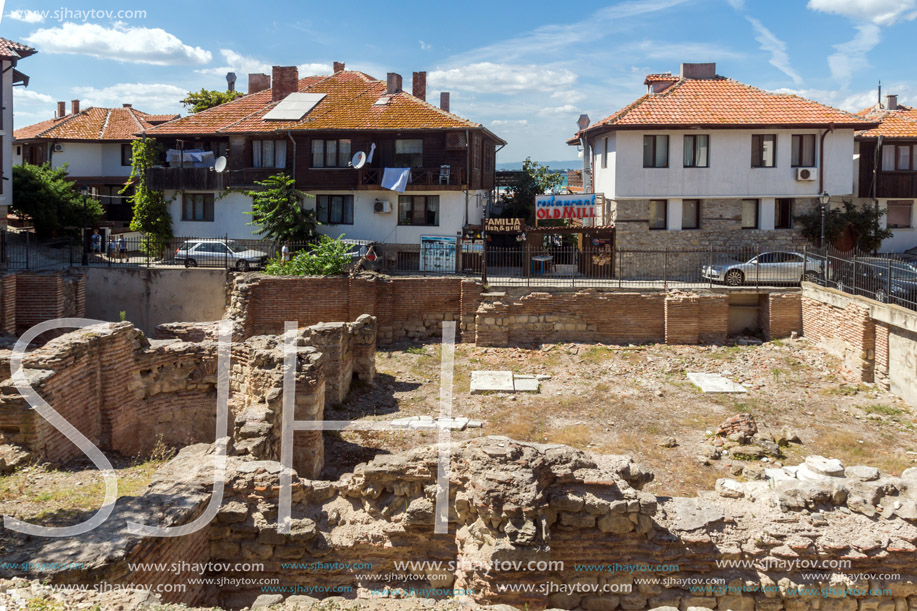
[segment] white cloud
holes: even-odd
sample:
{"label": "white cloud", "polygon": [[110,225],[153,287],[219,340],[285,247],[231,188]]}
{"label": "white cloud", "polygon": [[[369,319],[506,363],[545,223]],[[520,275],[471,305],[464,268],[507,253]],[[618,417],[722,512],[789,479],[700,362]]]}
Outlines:
{"label": "white cloud", "polygon": [[33,10],[20,10],[12,10],[6,15],[11,19],[31,24],[42,23],[45,21],[45,17],[40,12]]}
{"label": "white cloud", "polygon": [[[875,105],[878,100],[878,91],[875,89],[852,92],[841,90],[795,89],[778,89],[778,93],[789,93],[813,100],[851,112],[856,112]],[[885,94],[897,94],[899,102],[908,105],[917,105],[917,86],[901,82],[897,82],[890,85],[883,85],[883,99]]]}
{"label": "white cloud", "polygon": [[682,43],[648,40],[644,40],[634,44],[628,45],[629,50],[639,52],[641,59],[685,61],[713,61],[729,59],[742,59],[745,54],[729,50],[719,45],[703,42],[686,42]]}
{"label": "white cloud", "polygon": [[890,25],[901,19],[910,20],[917,18],[917,0],[809,0],[807,7],[812,10],[845,16],[858,21],[866,21],[878,25]]}
{"label": "white cloud", "polygon": [[489,123],[495,127],[524,127],[528,125],[528,121],[524,119],[519,120],[494,120]]}
{"label": "white cloud", "polygon": [[[252,57],[243,55],[230,49],[221,49],[220,53],[223,58],[224,65],[217,67],[198,70],[199,73],[223,76],[229,72],[235,72],[240,80],[247,82],[247,75],[254,73],[272,74],[272,64]],[[306,63],[298,66],[300,76],[315,75],[327,75],[332,73],[333,69],[331,65],[322,63]]]}
{"label": "white cloud", "polygon": [[430,50],[432,49],[433,45],[422,40],[417,41],[419,42],[421,49],[425,51]]}
{"label": "white cloud", "polygon": [[579,108],[571,104],[567,104],[560,106],[543,108],[537,112],[542,116],[546,116],[575,113],[579,112]]}
{"label": "white cloud", "polygon": [[752,25],[756,33],[756,40],[761,44],[761,49],[771,54],[770,64],[778,69],[791,78],[796,85],[800,85],[804,79],[791,67],[786,43],[778,38],[758,20],[748,16],[747,19]]}
{"label": "white cloud", "polygon": [[26,89],[17,87],[13,89],[14,95],[14,105],[18,105],[22,103],[30,104],[45,103],[54,103],[55,101],[52,96]]}
{"label": "white cloud", "polygon": [[744,0],[727,0],[730,5],[737,11],[741,11],[745,9],[745,4]]}
{"label": "white cloud", "polygon": [[79,24],[67,22],[60,27],[41,29],[27,37],[26,41],[36,46],[44,53],[80,54],[93,57],[128,62],[161,65],[207,64],[212,60],[212,54],[204,49],[187,45],[175,36],[159,28],[129,27],[122,23],[116,23],[109,27],[88,23]]}
{"label": "white cloud", "polygon": [[435,70],[429,73],[428,82],[433,86],[444,90],[455,89],[483,93],[492,93],[515,94],[526,92],[535,92],[562,87],[568,87],[576,81],[577,77],[573,72],[565,69],[551,69],[541,65],[517,65],[486,62],[481,62],[443,70]]}
{"label": "white cloud", "polygon": [[502,61],[511,61],[518,58],[528,58],[534,55],[557,56],[559,52],[570,47],[582,48],[585,41],[596,41],[602,39],[616,31],[628,29],[627,21],[629,18],[652,14],[684,3],[689,0],[628,0],[598,10],[579,22],[566,24],[553,24],[539,27],[532,31],[514,38],[510,38],[461,54],[455,59],[467,63],[485,61],[498,58]]}
{"label": "white cloud", "polygon": [[833,77],[845,87],[849,85],[855,72],[867,68],[869,64],[866,54],[875,47],[881,40],[880,27],[873,24],[864,24],[857,27],[858,32],[852,40],[843,44],[835,45],[836,52],[828,57],[828,63]]}
{"label": "white cloud", "polygon": [[81,99],[83,109],[91,106],[102,107],[118,107],[125,103],[129,103],[139,110],[150,113],[164,113],[181,112],[185,109],[180,102],[187,96],[187,90],[171,84],[143,83],[122,83],[99,89],[92,87],[76,87],[72,90],[75,95]]}

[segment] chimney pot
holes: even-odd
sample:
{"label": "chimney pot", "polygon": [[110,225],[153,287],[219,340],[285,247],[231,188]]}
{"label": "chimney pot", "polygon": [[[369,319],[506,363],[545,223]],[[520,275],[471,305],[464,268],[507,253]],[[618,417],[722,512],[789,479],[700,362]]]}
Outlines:
{"label": "chimney pot", "polygon": [[395,73],[387,73],[387,85],[386,92],[388,95],[392,95],[398,93],[402,91],[402,75]]}
{"label": "chimney pot", "polygon": [[336,74],[345,70],[345,63],[343,62],[339,62],[335,61],[334,63],[333,61],[333,70],[334,74]]}
{"label": "chimney pot", "polygon": [[427,75],[426,71],[413,72],[413,83],[412,92],[415,97],[422,100],[426,101],[426,83]]}
{"label": "chimney pot", "polygon": [[71,106],[72,110],[72,114],[77,115],[75,114],[79,114],[80,110],[80,100],[78,99],[74,99],[76,100],[72,100]]}
{"label": "chimney pot", "polygon": [[886,110],[898,110],[897,95],[895,94],[891,94],[886,96],[887,103],[886,104]]}
{"label": "chimney pot", "polygon": [[691,79],[712,79],[716,77],[716,63],[681,63],[681,77]]}
{"label": "chimney pot", "polygon": [[295,66],[284,67],[278,66],[273,66],[272,101],[277,102],[282,100],[298,90],[298,68]]}
{"label": "chimney pot", "polygon": [[271,76],[263,73],[253,73],[249,75],[248,94],[255,93],[269,89],[271,86]]}
{"label": "chimney pot", "polygon": [[61,118],[63,117],[67,114],[66,111],[66,102],[62,101],[59,101],[58,104],[57,114],[57,118]]}
{"label": "chimney pot", "polygon": [[450,112],[450,92],[441,92],[440,97],[440,109],[446,112]]}
{"label": "chimney pot", "polygon": [[123,104],[123,108],[132,108],[132,104],[128,103],[124,103],[126,104]]}

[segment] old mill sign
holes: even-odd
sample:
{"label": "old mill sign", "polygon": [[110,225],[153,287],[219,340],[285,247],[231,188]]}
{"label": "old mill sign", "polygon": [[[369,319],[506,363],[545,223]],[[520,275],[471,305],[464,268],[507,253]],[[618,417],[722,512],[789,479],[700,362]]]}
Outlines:
{"label": "old mill sign", "polygon": [[487,218],[485,224],[485,231],[488,233],[498,234],[511,233],[520,233],[523,231],[524,223],[522,218]]}
{"label": "old mill sign", "polygon": [[596,218],[596,194],[590,193],[588,194],[553,195],[535,196],[536,210],[536,219],[541,220]]}

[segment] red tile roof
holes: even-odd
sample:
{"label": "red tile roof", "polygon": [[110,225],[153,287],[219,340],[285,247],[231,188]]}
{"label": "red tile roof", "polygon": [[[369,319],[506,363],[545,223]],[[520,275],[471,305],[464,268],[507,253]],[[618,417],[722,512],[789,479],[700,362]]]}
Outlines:
{"label": "red tile roof", "polygon": [[36,53],[36,50],[23,44],[4,38],[0,38],[0,58],[11,59],[18,59],[30,56]]}
{"label": "red tile roof", "polygon": [[899,104],[896,110],[891,111],[881,108],[872,107],[865,109],[858,114],[868,119],[881,122],[878,127],[856,133],[858,138],[870,139],[879,137],[895,139],[917,139],[917,109]]}
{"label": "red tile roof", "polygon": [[[342,71],[330,76],[315,76],[299,79],[298,92],[321,93],[327,96],[299,121],[267,121],[262,118],[280,102],[273,102],[271,89],[244,96],[233,101],[148,130],[147,134],[153,136],[257,133],[294,130],[389,130],[483,128],[482,126],[447,112],[404,91],[386,97],[386,83],[360,72]],[[383,97],[389,98],[387,104],[375,104]]]}
{"label": "red tile roof", "polygon": [[[677,82],[660,93],[645,95],[626,107],[589,127],[586,131],[601,129],[677,128],[700,127],[787,126],[826,126],[832,123],[838,127],[871,127],[869,120],[795,95],[772,93],[726,78],[718,76],[710,79],[696,79],[676,78]],[[659,80],[668,80],[668,75],[649,75]],[[575,143],[581,132],[569,142]]]}
{"label": "red tile roof", "polygon": [[180,115],[150,115],[130,107],[112,108],[89,107],[77,114],[71,114],[58,119],[52,119],[19,129],[14,131],[14,138],[19,141],[37,139],[91,141],[124,141],[137,139],[136,134],[152,127],[158,121],[175,119]]}

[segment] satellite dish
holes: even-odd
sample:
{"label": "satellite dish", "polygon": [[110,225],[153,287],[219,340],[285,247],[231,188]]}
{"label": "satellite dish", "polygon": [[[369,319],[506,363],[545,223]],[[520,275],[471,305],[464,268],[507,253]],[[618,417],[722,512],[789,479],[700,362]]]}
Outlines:
{"label": "satellite dish", "polygon": [[216,159],[214,165],[214,169],[217,173],[221,173],[225,172],[227,168],[228,162],[227,158],[225,156],[221,156]]}
{"label": "satellite dish", "polygon": [[359,151],[353,156],[351,164],[353,168],[357,169],[361,169],[365,165],[367,161],[367,156],[365,152]]}

